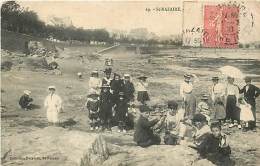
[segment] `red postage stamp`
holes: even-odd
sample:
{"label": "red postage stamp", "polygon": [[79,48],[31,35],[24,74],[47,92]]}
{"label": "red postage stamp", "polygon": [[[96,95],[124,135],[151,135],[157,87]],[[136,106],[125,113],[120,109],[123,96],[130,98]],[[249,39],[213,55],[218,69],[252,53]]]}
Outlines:
{"label": "red postage stamp", "polygon": [[203,42],[203,46],[206,47],[233,48],[237,48],[238,46],[239,21],[239,8],[235,6],[205,5],[204,8],[204,27]]}

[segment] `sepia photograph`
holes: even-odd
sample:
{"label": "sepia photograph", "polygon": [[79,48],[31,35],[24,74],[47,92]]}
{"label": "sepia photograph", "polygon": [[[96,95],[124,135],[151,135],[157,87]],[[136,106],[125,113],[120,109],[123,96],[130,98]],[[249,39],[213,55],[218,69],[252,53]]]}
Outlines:
{"label": "sepia photograph", "polygon": [[256,166],[260,165],[260,5],[260,1],[254,0],[133,0],[2,0],[1,5],[1,152],[1,165],[6,166]]}

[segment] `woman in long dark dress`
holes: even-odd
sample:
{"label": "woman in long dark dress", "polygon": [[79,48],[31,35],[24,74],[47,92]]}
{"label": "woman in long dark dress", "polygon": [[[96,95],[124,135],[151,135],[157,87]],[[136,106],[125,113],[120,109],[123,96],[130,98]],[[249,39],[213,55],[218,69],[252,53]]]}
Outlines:
{"label": "woman in long dark dress", "polygon": [[108,85],[104,85],[101,87],[102,89],[100,96],[100,116],[101,124],[103,129],[106,128],[109,130],[111,130],[111,126],[112,112],[112,105],[113,107],[112,99],[112,95],[109,90],[110,88],[110,86]]}
{"label": "woman in long dark dress", "polygon": [[119,93],[119,98],[115,108],[115,116],[117,120],[119,130],[118,131],[118,132],[122,132],[126,133],[126,124],[128,113],[128,102],[124,95],[126,95],[122,92]]}

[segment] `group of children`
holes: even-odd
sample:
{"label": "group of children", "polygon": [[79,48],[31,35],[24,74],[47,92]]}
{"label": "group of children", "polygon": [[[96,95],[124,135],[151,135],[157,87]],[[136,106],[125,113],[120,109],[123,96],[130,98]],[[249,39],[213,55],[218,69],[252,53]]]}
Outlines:
{"label": "group of children", "polygon": [[128,115],[128,109],[130,105],[130,102],[134,100],[134,95],[135,89],[133,84],[130,79],[130,75],[125,73],[122,80],[119,74],[115,73],[112,79],[112,68],[109,67],[104,70],[105,76],[102,80],[99,77],[98,71],[93,71],[90,78],[89,83],[89,93],[88,98],[86,103],[86,107],[89,111],[89,115],[91,130],[102,128],[103,129],[111,130],[112,120],[118,125],[118,132],[126,132],[126,123]]}

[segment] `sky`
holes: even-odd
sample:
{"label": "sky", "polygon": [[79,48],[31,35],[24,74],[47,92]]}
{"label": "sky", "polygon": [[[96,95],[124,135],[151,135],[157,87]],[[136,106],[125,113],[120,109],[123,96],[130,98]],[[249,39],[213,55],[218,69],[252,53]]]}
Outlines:
{"label": "sky", "polygon": [[181,11],[163,12],[155,12],[157,11],[147,12],[145,8],[168,7],[178,7],[182,8],[182,3],[177,1],[175,2],[117,2],[100,2],[66,1],[55,1],[57,2],[50,1],[46,2],[40,1],[34,2],[24,1],[18,3],[19,4],[37,12],[39,16],[43,21],[47,21],[49,16],[54,15],[58,17],[70,17],[72,21],[74,26],[78,27],[89,28],[100,28],[113,29],[128,30],[135,28],[148,28],[149,32],[154,32],[159,35],[180,34],[182,30],[182,20]]}
{"label": "sky", "polygon": [[[149,32],[153,32],[160,36],[177,35],[182,33],[183,19],[182,11],[183,7],[182,1],[153,1],[149,0],[141,1],[91,1],[77,1],[17,1],[21,6],[26,7],[38,13],[40,19],[46,22],[50,16],[63,17],[69,17],[72,21],[73,25],[77,27],[82,27],[87,29],[100,28],[106,28],[107,30],[111,30],[115,29],[128,31],[135,28],[147,28]],[[254,28],[247,28],[247,24],[249,24],[245,18],[241,19],[241,29],[240,33],[241,41],[245,42],[256,41],[260,41],[260,1],[256,2],[251,1],[250,3],[246,3],[246,9],[249,13],[253,13],[254,19]],[[152,9],[161,7],[180,7],[181,11],[151,11],[149,12],[145,10],[148,8]],[[196,19],[196,17],[191,14],[189,20]]]}

